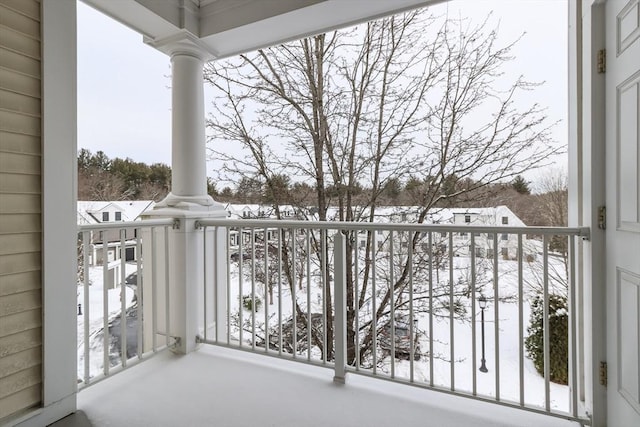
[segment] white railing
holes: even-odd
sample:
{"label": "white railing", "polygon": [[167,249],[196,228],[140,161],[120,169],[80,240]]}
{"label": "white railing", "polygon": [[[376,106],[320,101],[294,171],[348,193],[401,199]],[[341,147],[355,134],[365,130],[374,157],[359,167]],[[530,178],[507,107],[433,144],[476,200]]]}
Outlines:
{"label": "white railing", "polygon": [[[343,382],[347,371],[466,396],[588,423],[579,406],[583,361],[579,359],[578,347],[581,340],[576,302],[581,286],[576,281],[576,251],[582,239],[589,239],[588,228],[429,225],[415,224],[249,220],[203,220],[198,223],[215,242],[205,241],[205,277],[226,268],[228,280],[214,285],[223,288],[204,290],[205,299],[201,341],[334,368],[336,381]],[[540,348],[539,375],[526,349],[531,310],[534,305],[543,305],[540,319],[541,339],[529,345]],[[566,372],[552,370],[551,358],[557,358],[555,334],[565,334],[567,343]],[[555,384],[558,379],[568,385]]]}
{"label": "white railing", "polygon": [[172,341],[166,332],[170,330],[169,297],[169,232],[173,224],[173,219],[129,222],[104,223],[78,226],[78,387],[84,387],[116,373],[171,345]]}

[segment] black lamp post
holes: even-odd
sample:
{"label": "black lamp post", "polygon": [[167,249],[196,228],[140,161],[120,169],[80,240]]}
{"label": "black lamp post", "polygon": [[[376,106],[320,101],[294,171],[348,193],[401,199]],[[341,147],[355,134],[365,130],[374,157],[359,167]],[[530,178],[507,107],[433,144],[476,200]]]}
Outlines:
{"label": "black lamp post", "polygon": [[481,325],[482,347],[482,352],[481,365],[479,370],[484,373],[488,372],[485,362],[485,339],[484,316],[484,311],[487,305],[487,300],[485,296],[481,295],[478,299],[479,306],[481,310]]}

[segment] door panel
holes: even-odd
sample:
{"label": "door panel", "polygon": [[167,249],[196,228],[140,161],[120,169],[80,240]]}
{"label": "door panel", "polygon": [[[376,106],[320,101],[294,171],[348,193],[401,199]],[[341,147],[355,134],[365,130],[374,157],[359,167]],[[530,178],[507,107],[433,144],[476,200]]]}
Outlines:
{"label": "door panel", "polygon": [[606,87],[606,172],[607,214],[610,219],[606,232],[607,274],[607,361],[608,365],[607,410],[609,426],[640,426],[640,161],[640,0],[609,0],[606,4],[606,38],[607,42]]}

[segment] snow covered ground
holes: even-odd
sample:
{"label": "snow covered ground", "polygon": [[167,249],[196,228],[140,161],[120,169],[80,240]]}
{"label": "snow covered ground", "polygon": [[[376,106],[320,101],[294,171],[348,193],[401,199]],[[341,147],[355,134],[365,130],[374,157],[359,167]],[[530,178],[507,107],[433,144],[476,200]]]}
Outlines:
{"label": "snow covered ground", "polygon": [[[454,319],[454,361],[455,391],[471,392],[475,373],[478,395],[496,397],[496,356],[499,357],[500,378],[498,383],[501,400],[519,401],[520,391],[519,369],[518,304],[514,298],[518,293],[517,261],[500,260],[498,272],[498,316],[496,324],[494,306],[493,272],[485,273],[483,293],[489,298],[489,305],[485,311],[485,344],[488,373],[479,372],[481,349],[480,309],[476,308],[476,318],[471,320],[470,296],[461,300],[467,315]],[[252,343],[252,325],[255,324],[257,344],[264,336],[265,315],[271,330],[277,326],[279,315],[285,322],[292,316],[291,291],[283,284],[280,299],[277,284],[273,288],[274,303],[270,305],[263,285],[256,282],[255,293],[263,301],[256,313],[241,308],[241,295],[252,295],[250,263],[244,262],[243,280],[241,282],[237,262],[230,262],[230,312],[232,320],[232,336],[239,337],[238,326],[241,314],[244,327],[242,341],[244,347]],[[91,378],[103,372],[103,351],[102,332],[104,327],[103,308],[103,267],[89,268],[89,277],[92,284],[89,288],[89,307],[84,307],[84,286],[78,286],[78,302],[89,312],[90,326],[90,349],[89,368]],[[433,322],[433,384],[451,390],[451,342],[448,313],[441,310]],[[413,364],[414,382],[430,384],[429,332],[429,314],[415,312],[422,357]],[[296,289],[297,302],[305,313],[310,306],[311,313],[322,313],[322,299],[319,273],[310,267],[311,278],[302,280],[302,289]],[[524,367],[525,404],[543,407],[545,402],[545,383],[525,354]],[[529,323],[530,309],[529,303],[535,292],[537,266],[524,263],[523,282],[524,298],[523,302],[524,338]],[[550,388],[551,409],[568,411],[569,387],[551,383]],[[84,378],[84,315],[78,317],[78,378]],[[121,289],[108,289],[108,323],[118,316],[121,310],[120,295]],[[396,378],[408,380],[410,376],[410,361],[395,360],[393,373]],[[468,274],[469,258],[459,257],[454,260],[454,281]],[[376,375],[391,375],[391,359],[380,356]],[[472,327],[475,319],[476,328],[476,371],[473,370],[473,350]],[[134,290],[126,287],[126,306],[132,307]],[[126,276],[136,270],[136,264],[126,264]],[[119,356],[117,352],[109,357],[113,366],[118,363]],[[441,278],[448,278],[449,274],[446,265],[439,273]],[[320,358],[320,353],[315,347],[311,352],[311,359]],[[549,258],[553,268],[558,268],[559,259]],[[496,329],[499,341],[499,354],[495,350]],[[365,319],[367,310],[362,309],[360,318]]]}
{"label": "snow covered ground", "polygon": [[[82,308],[82,315],[77,315],[77,345],[78,363],[77,370],[79,379],[84,379],[84,346],[85,338],[84,334],[85,314],[88,310],[90,349],[89,358],[90,378],[103,372],[104,365],[103,361],[104,349],[102,334],[104,326],[104,301],[103,270],[102,266],[89,267],[89,307],[84,306],[84,293],[85,287],[81,284],[77,286],[77,302]],[[108,311],[107,324],[121,313],[121,289],[118,285],[115,289],[107,289],[107,305]],[[131,307],[134,303],[135,290],[126,286],[126,307]],[[135,264],[126,264],[125,268],[126,276],[137,270]],[[119,358],[119,353],[111,354],[112,366],[118,363],[114,360]]]}
{"label": "snow covered ground", "polygon": [[261,426],[284,427],[364,427],[414,426],[419,427],[465,427],[472,426],[495,427],[577,427],[578,423],[503,406],[361,376],[349,374],[345,386],[332,383],[333,370],[216,346],[201,346],[199,350],[184,356],[163,352],[136,366],[84,390],[78,395],[78,408],[85,412],[94,427],[126,426],[130,427],[221,426],[248,427]]}
{"label": "snow covered ground", "polygon": [[[477,281],[484,283],[482,291],[478,290],[476,297],[482,292],[490,300],[485,312],[485,346],[487,373],[479,372],[481,353],[481,310],[476,305],[476,365],[473,371],[473,345],[470,295],[459,299],[467,316],[456,316],[454,323],[454,390],[471,393],[473,389],[473,377],[475,372],[477,394],[495,398],[499,387],[500,400],[520,402],[520,355],[518,303],[517,299],[519,283],[517,261],[500,259],[498,265],[498,315],[496,323],[494,299],[493,270],[484,271]],[[232,336],[239,338],[239,317],[241,312],[243,325],[242,346],[251,346],[253,338],[253,324],[255,323],[256,342],[259,346],[264,336],[265,314],[268,318],[269,330],[277,330],[279,315],[285,321],[290,318],[293,310],[290,290],[283,283],[281,302],[278,296],[278,285],[274,285],[273,293],[274,303],[270,306],[263,283],[255,283],[255,294],[262,302],[255,314],[245,308],[240,310],[241,295],[250,296],[252,292],[250,262],[243,263],[243,281],[239,280],[238,263],[233,261],[230,265],[231,291]],[[448,310],[440,310],[433,322],[433,385],[451,390],[451,344]],[[523,338],[527,337],[531,309],[530,304],[540,286],[539,279],[542,265],[539,261],[530,264],[523,262],[522,284],[523,288]],[[545,380],[537,371],[525,351],[523,368],[525,405],[545,407]],[[429,314],[416,312],[417,326],[421,351],[426,356],[414,361],[414,382],[430,384],[429,338]],[[302,289],[296,289],[296,300],[304,313],[310,308],[312,313],[322,313],[322,301],[319,273],[311,267],[311,281],[302,280]],[[550,405],[552,410],[569,411],[569,386],[550,383]],[[469,275],[470,258],[457,256],[454,260],[454,283]],[[395,359],[393,377],[405,380],[410,380],[410,361]],[[391,376],[391,357],[384,358],[379,351],[379,362],[376,368],[376,375]],[[556,257],[549,257],[549,270],[562,270],[561,260]],[[563,286],[551,279],[550,288],[552,292],[560,292]],[[449,272],[447,264],[439,273],[441,280],[448,280]],[[311,359],[320,360],[320,352],[315,346],[311,353]],[[363,321],[369,318],[365,306],[359,315]],[[304,350],[298,354],[305,359],[308,353]],[[496,353],[496,332],[500,350]],[[496,371],[499,366],[499,379],[496,385]],[[263,261],[257,261],[258,269]]]}

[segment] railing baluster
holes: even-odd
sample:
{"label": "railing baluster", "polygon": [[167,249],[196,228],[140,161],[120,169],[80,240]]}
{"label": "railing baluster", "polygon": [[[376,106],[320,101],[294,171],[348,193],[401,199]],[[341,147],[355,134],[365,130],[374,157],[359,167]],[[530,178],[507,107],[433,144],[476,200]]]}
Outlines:
{"label": "railing baluster", "polygon": [[84,311],[84,316],[83,320],[84,324],[84,329],[83,333],[84,339],[84,380],[85,384],[88,384],[90,380],[90,301],[90,277],[89,260],[90,238],[93,232],[89,231],[85,231],[82,233],[83,237],[83,281],[84,293],[83,297]]}
{"label": "railing baluster", "polygon": [[428,285],[429,289],[429,300],[428,304],[429,308],[429,383],[432,388],[434,385],[434,363],[433,340],[433,250],[434,252],[433,243],[433,232],[429,230],[428,240],[429,238],[429,256],[428,267],[429,281]]}
{"label": "railing baluster", "polygon": [[[218,235],[220,230],[217,226],[213,227],[212,246],[213,267],[211,285],[212,283],[213,305],[212,323],[215,324],[215,342],[221,342],[220,333],[221,330],[220,325],[220,318],[219,306],[221,302],[219,296],[218,286],[220,263],[220,259],[228,256],[228,253],[224,254],[219,254],[219,246]],[[206,246],[207,239],[206,226],[203,230],[203,241]],[[206,275],[203,282],[205,291],[209,286],[209,282]],[[208,329],[207,317],[205,308],[205,330]],[[205,273],[206,271],[206,264],[208,264],[208,258],[205,256]],[[227,262],[225,259],[225,265]],[[207,299],[205,296],[205,302]]]}
{"label": "railing baluster", "polygon": [[335,335],[334,382],[344,384],[346,377],[346,358],[347,348],[346,325],[346,242],[344,234],[339,230],[334,236],[334,248],[335,252],[334,265],[334,284],[335,282],[334,297],[335,319],[334,325]]}
{"label": "railing baluster", "polygon": [[298,229],[291,229],[292,260],[292,264],[291,268],[292,272],[292,281],[293,281],[290,285],[292,301],[292,347],[293,359],[297,358],[297,314],[296,309],[297,305],[296,286],[296,260],[297,250],[296,252],[297,244],[297,238],[296,234]]}
{"label": "railing baluster", "polygon": [[264,305],[263,303],[264,309],[265,348],[265,352],[268,352],[269,346],[269,307],[270,303],[269,296],[269,289],[271,286],[271,276],[269,270],[269,265],[270,261],[269,256],[269,240],[268,238],[269,234],[266,226],[263,231],[264,233]]}
{"label": "railing baluster", "polygon": [[238,304],[239,308],[238,313],[239,324],[238,328],[239,340],[238,346],[241,348],[243,345],[243,332],[244,320],[243,311],[244,307],[243,284],[243,279],[244,275],[243,266],[244,252],[243,254],[244,234],[245,236],[244,229],[241,225],[238,229],[238,244],[239,242],[238,261],[239,265],[238,270],[239,271],[238,278]]}
{"label": "railing baluster", "polygon": [[[360,281],[359,260],[359,254],[360,250],[359,245],[358,232],[356,232],[356,243],[354,253],[354,275],[353,273],[354,281],[354,289],[353,308],[354,312],[355,356],[355,367],[356,371],[360,371],[360,324],[359,320],[360,314],[359,293],[360,295],[359,286]],[[365,246],[366,248],[366,241]]]}
{"label": "railing baluster", "polygon": [[[498,300],[497,295],[499,267],[498,248],[498,232],[495,232],[493,236],[494,257],[493,258],[493,278],[494,300],[494,308],[497,310]],[[499,400],[499,378],[498,374],[499,366],[498,339],[498,330],[494,328],[495,332],[494,338],[495,360],[495,370],[496,374],[494,375],[496,395],[496,400]],[[494,325],[497,325],[497,311],[494,311]]]}
{"label": "railing baluster", "polygon": [[310,233],[306,233],[305,239],[306,261],[306,274],[307,276],[306,285],[307,323],[307,360],[310,361],[311,359],[311,346],[312,344],[311,339],[312,333],[311,312],[311,266],[310,262],[311,256]]}
{"label": "railing baluster", "polygon": [[544,234],[543,241],[543,297],[544,301],[543,316],[543,347],[544,369],[545,393],[545,407],[546,411],[550,411],[550,335],[549,308],[548,257],[548,236]]}
{"label": "railing baluster", "polygon": [[414,284],[413,265],[413,244],[409,243],[407,259],[409,274],[408,282],[409,290],[409,327],[410,349],[410,375],[409,380],[412,384],[414,382],[415,356],[416,349],[415,342],[417,339],[417,331],[415,330],[414,319],[414,299],[413,288]]}
{"label": "railing baluster", "polygon": [[524,296],[523,287],[523,238],[522,234],[518,234],[518,327],[519,367],[519,398],[520,406],[524,406],[525,402],[524,371],[524,324],[523,301]]}
{"label": "railing baluster", "polygon": [[[208,276],[207,272],[209,264],[209,257],[207,249],[207,226],[202,227],[203,239],[202,243],[203,251],[203,260],[204,258],[203,267],[203,299],[202,303],[204,315],[204,328],[203,334],[205,342],[209,339],[208,336],[208,312],[207,308],[208,300],[208,294],[207,290]],[[217,261],[214,256],[213,260],[214,264]],[[215,339],[217,340],[217,336]]]}
{"label": "railing baluster", "polygon": [[499,282],[498,257],[494,258],[496,263],[494,267],[494,343],[495,365],[495,380],[496,400],[500,402],[500,361],[499,338]]}
{"label": "railing baluster", "polygon": [[121,229],[120,232],[120,300],[121,304],[120,311],[120,334],[121,336],[120,341],[121,347],[120,345],[121,366],[126,368],[126,362],[128,357],[127,346],[127,338],[126,334],[127,330],[127,317],[126,313],[127,309],[126,286],[125,279],[126,281],[126,229]]}
{"label": "railing baluster", "polygon": [[565,236],[569,244],[569,250],[567,255],[569,264],[569,290],[568,295],[569,321],[569,363],[568,367],[569,373],[570,409],[571,413],[574,417],[578,417],[578,380],[577,357],[577,324],[576,320],[577,316],[576,305],[576,282],[575,277],[576,273],[575,264],[575,254],[576,249],[575,238],[572,236]]}
{"label": "railing baluster", "polygon": [[256,239],[255,228],[251,228],[251,249],[252,253],[251,260],[251,303],[251,325],[252,337],[251,346],[253,351],[255,351],[256,343],[256,298],[255,275],[256,253],[256,248],[255,241]]}
{"label": "railing baluster", "polygon": [[372,320],[371,325],[372,343],[373,369],[374,376],[377,372],[377,328],[376,297],[377,293],[376,286],[376,272],[377,256],[376,258],[377,250],[377,241],[376,232],[373,231],[372,246],[371,284],[372,288],[371,303]]}
{"label": "railing baluster", "polygon": [[453,233],[450,231],[449,236],[448,252],[449,260],[449,323],[450,367],[450,390],[455,391],[455,363],[454,318],[454,290],[453,286],[454,282],[454,275],[453,268],[454,270],[453,255]]}
{"label": "railing baluster", "polygon": [[102,251],[103,273],[103,372],[105,376],[109,375],[110,364],[109,359],[110,337],[108,321],[109,312],[108,305],[108,286],[109,282],[108,271],[109,258],[108,253],[108,232],[106,229],[103,233]]}
{"label": "railing baluster", "polygon": [[283,272],[282,267],[282,253],[283,249],[282,244],[282,240],[285,232],[284,229],[278,229],[278,338],[278,354],[282,355],[283,340],[282,333],[282,319],[283,321],[282,312],[282,276]]}
{"label": "railing baluster", "polygon": [[471,259],[470,263],[471,275],[471,315],[472,323],[471,321],[472,337],[472,394],[477,396],[477,346],[476,339],[477,341],[476,330],[476,288],[477,284],[476,279],[476,256],[475,233],[471,231],[471,241],[470,252]]}
{"label": "railing baluster", "polygon": [[[395,331],[396,327],[395,320],[395,312],[394,289],[394,273],[393,268],[394,246],[394,233],[392,229],[389,234],[389,281],[390,303],[390,318],[389,323],[391,331],[391,378],[395,378],[395,360],[396,354]],[[402,236],[399,232],[398,236]]]}
{"label": "railing baluster", "polygon": [[142,228],[135,228],[136,242],[136,290],[135,292],[137,304],[136,312],[137,334],[137,354],[138,360],[140,360],[144,351],[144,331],[145,331],[143,319],[143,315],[144,303],[145,305],[143,286],[144,280],[142,268],[143,264],[142,253],[142,239],[141,241]]}
{"label": "railing baluster", "polygon": [[[231,227],[225,227],[226,237],[226,245],[225,262],[227,263],[226,274],[226,344],[229,345],[231,344],[231,269],[229,264],[230,260],[231,248]],[[218,282],[213,286],[219,286]]]}
{"label": "railing baluster", "polygon": [[164,229],[164,272],[165,294],[165,345],[168,346],[170,345],[169,340],[171,335],[171,331],[170,326],[171,326],[170,315],[170,277],[169,268],[170,264],[169,243],[169,228],[165,226]]}
{"label": "railing baluster", "polygon": [[330,295],[329,288],[330,284],[327,280],[327,273],[328,267],[327,258],[327,239],[328,237],[327,230],[321,230],[319,231],[321,247],[321,269],[322,273],[321,277],[322,289],[322,319],[323,341],[323,348],[326,350],[322,352],[322,360],[326,365],[327,359],[327,352],[328,342],[329,338],[333,341],[334,337],[328,337],[327,330],[327,324],[326,322],[328,306],[328,295]]}
{"label": "railing baluster", "polygon": [[151,284],[152,292],[152,349],[155,353],[157,350],[157,338],[158,330],[157,321],[158,291],[157,283],[159,274],[158,269],[157,247],[156,228],[152,227],[150,232],[151,236],[152,264],[152,277],[153,279]]}

